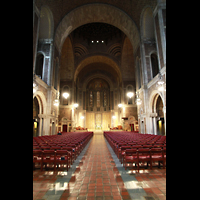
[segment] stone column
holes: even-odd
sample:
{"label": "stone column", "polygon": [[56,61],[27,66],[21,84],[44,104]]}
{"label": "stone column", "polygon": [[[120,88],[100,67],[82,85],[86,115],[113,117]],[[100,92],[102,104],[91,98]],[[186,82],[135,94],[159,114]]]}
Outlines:
{"label": "stone column", "polygon": [[157,135],[157,122],[156,117],[153,117],[153,123],[154,131],[154,135]]}

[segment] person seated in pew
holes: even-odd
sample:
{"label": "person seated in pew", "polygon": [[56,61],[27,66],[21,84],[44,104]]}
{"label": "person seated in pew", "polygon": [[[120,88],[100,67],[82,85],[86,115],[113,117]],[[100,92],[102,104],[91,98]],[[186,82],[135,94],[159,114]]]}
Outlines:
{"label": "person seated in pew", "polygon": [[61,135],[63,134],[59,131],[57,135]]}

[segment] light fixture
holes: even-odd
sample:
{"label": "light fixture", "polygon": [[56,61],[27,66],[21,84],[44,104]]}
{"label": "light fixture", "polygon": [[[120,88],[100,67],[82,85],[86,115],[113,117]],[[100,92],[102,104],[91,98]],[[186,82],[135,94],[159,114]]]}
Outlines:
{"label": "light fixture", "polygon": [[36,82],[36,77],[34,73],[33,75],[33,93],[35,93],[38,89],[38,84]]}
{"label": "light fixture", "polygon": [[98,43],[99,43],[98,39],[97,42]]}
{"label": "light fixture", "polygon": [[122,106],[121,102],[119,105],[118,103],[118,107],[121,108]]}
{"label": "light fixture", "polygon": [[162,76],[160,72],[159,71],[158,77],[159,79],[157,83],[156,82],[156,86],[159,91],[164,91],[165,89],[165,83]]}
{"label": "light fixture", "polygon": [[133,97],[133,92],[128,92],[127,95],[130,99],[131,98]]}
{"label": "light fixture", "polygon": [[59,91],[56,92],[56,97],[54,101],[53,100],[53,105],[58,106],[59,106]]}
{"label": "light fixture", "polygon": [[93,39],[91,42],[94,43]]}
{"label": "light fixture", "polygon": [[53,103],[56,107],[57,106],[59,105],[59,100],[57,99],[55,99]]}
{"label": "light fixture", "polygon": [[69,96],[69,93],[65,92],[64,94],[63,92],[63,96],[66,100]]}
{"label": "light fixture", "polygon": [[76,108],[80,105],[77,103],[75,103],[74,106]]}
{"label": "light fixture", "polygon": [[102,42],[103,43],[104,43],[103,39]]}
{"label": "light fixture", "polygon": [[136,92],[136,103],[137,105],[141,105],[142,103],[142,101],[139,97],[139,92]]}

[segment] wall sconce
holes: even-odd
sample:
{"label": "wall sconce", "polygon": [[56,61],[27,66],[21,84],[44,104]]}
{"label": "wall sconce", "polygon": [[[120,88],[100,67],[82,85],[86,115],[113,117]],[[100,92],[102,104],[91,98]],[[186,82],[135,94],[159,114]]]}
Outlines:
{"label": "wall sconce", "polygon": [[55,106],[59,106],[59,100],[57,99],[55,99],[53,103]]}
{"label": "wall sconce", "polygon": [[121,108],[122,106],[121,102],[119,105],[118,103],[118,107]]}
{"label": "wall sconce", "polygon": [[141,105],[142,101],[139,97],[139,92],[136,92],[136,103],[137,105]]}
{"label": "wall sconce", "polygon": [[74,105],[75,109],[76,108],[80,105],[76,103]]}
{"label": "wall sconce", "polygon": [[166,85],[164,81],[163,82],[163,78],[160,72],[159,73],[158,75],[159,79],[157,83],[156,82],[156,87],[157,87],[159,91],[166,91],[165,85]]}
{"label": "wall sconce", "polygon": [[54,101],[53,100],[53,104],[56,106],[59,106],[59,92],[57,90],[56,95],[56,97]]}
{"label": "wall sconce", "polygon": [[36,82],[36,76],[37,75],[33,74],[33,95],[38,89],[38,84]]}

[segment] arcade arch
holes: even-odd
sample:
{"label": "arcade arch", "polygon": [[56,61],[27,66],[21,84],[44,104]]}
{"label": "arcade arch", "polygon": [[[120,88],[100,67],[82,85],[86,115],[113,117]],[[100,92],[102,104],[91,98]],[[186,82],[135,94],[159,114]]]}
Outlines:
{"label": "arcade arch", "polygon": [[41,91],[36,91],[33,96],[33,136],[40,136],[45,134],[44,130],[45,122],[47,122],[46,117],[46,108],[47,104],[46,99],[44,95]]}
{"label": "arcade arch", "polygon": [[157,91],[153,91],[149,103],[149,107],[151,111],[150,116],[150,123],[152,130],[151,130],[153,134],[160,135],[166,135],[166,128],[165,123],[166,118],[165,107],[165,103],[164,101],[161,93]]}
{"label": "arcade arch", "polygon": [[65,40],[70,33],[78,27],[85,24],[89,23],[98,22],[107,23],[112,25],[118,28],[127,35],[127,36],[130,40],[134,51],[138,48],[140,41],[139,32],[137,27],[134,21],[125,13],[119,9],[115,7],[110,5],[104,4],[94,3],[96,4],[89,4],[81,6],[73,10],[66,15],[59,24],[57,29],[56,29],[54,42],[59,52],[61,52],[62,46]]}

